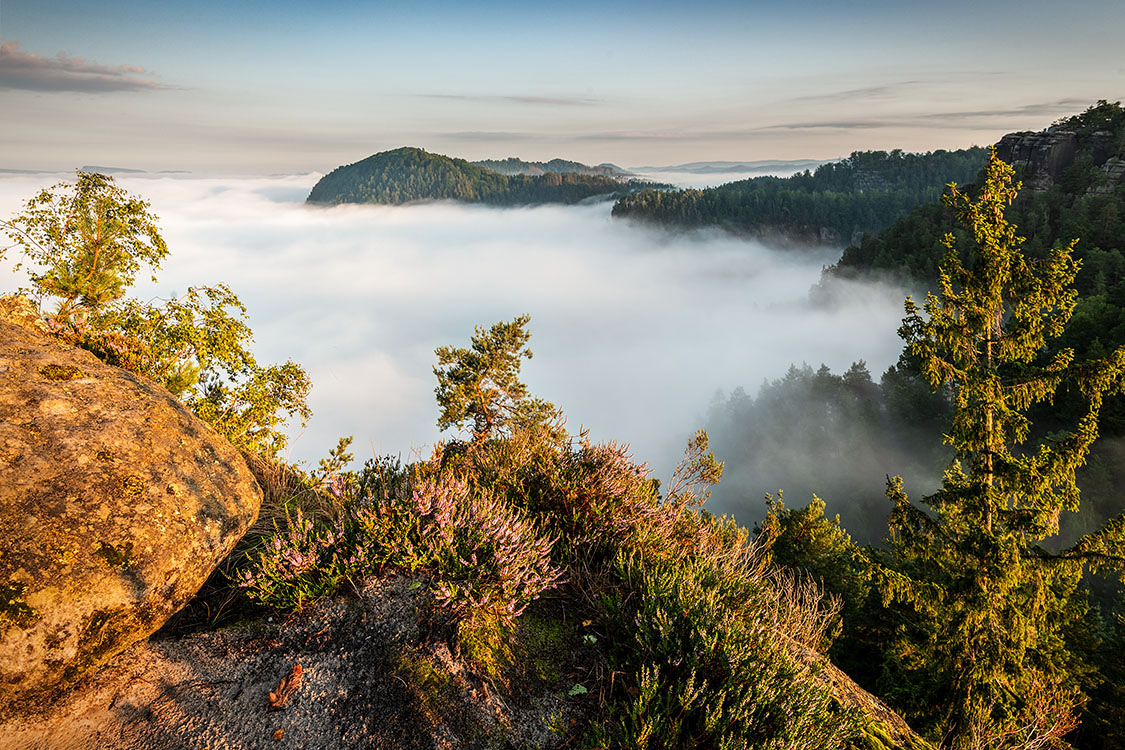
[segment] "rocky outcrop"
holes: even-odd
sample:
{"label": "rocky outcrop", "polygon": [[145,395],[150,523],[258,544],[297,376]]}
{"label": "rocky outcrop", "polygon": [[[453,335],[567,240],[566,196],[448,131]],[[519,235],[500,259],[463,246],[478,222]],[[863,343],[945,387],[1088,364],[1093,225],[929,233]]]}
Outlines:
{"label": "rocky outcrop", "polygon": [[42,330],[42,322],[26,300],[7,298],[0,306],[6,312],[0,323],[0,561],[0,705],[48,693],[75,680],[156,629],[198,591],[203,582],[256,518],[262,494],[239,453],[159,386],[123,370],[103,364],[90,353],[62,345]]}
{"label": "rocky outcrop", "polygon": [[1035,133],[1023,132],[1007,134],[995,146],[997,157],[1009,164],[1026,168],[1025,187],[1035,190],[1042,190],[1059,181],[1074,162],[1079,152],[1077,135],[1067,131],[1043,131]]}
{"label": "rocky outcrop", "polygon": [[1097,194],[1108,194],[1113,192],[1117,187],[1125,183],[1125,158],[1117,157],[1111,157],[1104,162],[1101,166],[1102,171],[1106,174],[1106,180],[1092,188],[1091,192]]}
{"label": "rocky outcrop", "polygon": [[[476,750],[484,747],[573,748],[586,720],[604,709],[587,693],[572,690],[575,684],[620,680],[593,667],[571,628],[552,626],[560,614],[541,599],[521,617],[515,644],[520,651],[508,679],[493,681],[478,675],[460,654],[453,653],[439,631],[428,627],[435,605],[424,573],[366,580],[353,597],[318,601],[304,610],[230,628],[138,643],[52,706],[0,722],[0,746],[6,750],[147,750],[154,747],[217,750],[286,747],[343,750],[374,747],[389,750]],[[811,671],[814,680],[830,690],[844,709],[864,715],[866,728],[852,745],[870,750],[935,750],[890,709],[814,651],[780,635],[793,657]],[[297,671],[302,677],[283,708],[276,711],[279,682]]]}
{"label": "rocky outcrop", "polygon": [[1059,182],[1074,164],[1080,154],[1088,153],[1093,166],[1100,168],[1108,178],[1091,187],[1090,192],[1112,192],[1125,178],[1125,167],[1121,167],[1122,155],[1115,153],[1112,133],[1100,131],[1081,137],[1073,132],[1051,128],[1040,132],[1019,132],[1005,135],[995,146],[997,156],[1006,163],[1023,168],[1024,187],[1034,190],[1044,190]]}

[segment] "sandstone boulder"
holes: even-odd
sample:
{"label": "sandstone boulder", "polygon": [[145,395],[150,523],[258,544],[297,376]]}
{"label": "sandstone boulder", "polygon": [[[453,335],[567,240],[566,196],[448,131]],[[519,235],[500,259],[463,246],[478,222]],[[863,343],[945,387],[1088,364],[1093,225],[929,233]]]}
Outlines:
{"label": "sandstone boulder", "polygon": [[41,330],[41,322],[26,300],[7,298],[0,306],[0,540],[0,706],[48,693],[70,683],[152,632],[192,597],[257,516],[262,494],[240,454],[160,387],[129,372],[103,364],[87,352],[62,345]]}

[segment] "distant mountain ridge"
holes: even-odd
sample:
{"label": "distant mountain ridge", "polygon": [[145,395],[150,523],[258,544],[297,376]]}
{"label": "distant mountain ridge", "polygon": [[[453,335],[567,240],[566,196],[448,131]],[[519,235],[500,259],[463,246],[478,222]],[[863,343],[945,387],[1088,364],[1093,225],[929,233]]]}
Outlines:
{"label": "distant mountain ridge", "polygon": [[[640,189],[662,187],[654,183],[571,171],[554,171],[536,175],[519,173],[503,174],[462,159],[431,153],[419,148],[403,147],[373,155],[358,162],[336,168],[319,180],[309,194],[307,202],[314,204],[369,203],[398,205],[417,201],[447,200],[503,206],[528,205],[551,203],[572,204],[600,196],[615,198]],[[553,160],[564,165],[578,163]]]}
{"label": "distant mountain ridge", "polygon": [[711,174],[782,171],[802,171],[808,169],[814,169],[826,163],[840,160],[820,160],[801,159],[795,160],[720,161],[705,161],[663,166],[645,166],[633,167],[635,171],[670,172],[678,172],[694,174]]}

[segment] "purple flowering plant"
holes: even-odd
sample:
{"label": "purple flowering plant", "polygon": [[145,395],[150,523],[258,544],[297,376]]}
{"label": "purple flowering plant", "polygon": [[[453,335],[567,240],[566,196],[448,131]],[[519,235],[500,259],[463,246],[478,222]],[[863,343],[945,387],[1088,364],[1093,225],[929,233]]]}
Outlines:
{"label": "purple flowering plant", "polygon": [[352,580],[369,568],[362,546],[346,543],[349,537],[346,519],[342,516],[332,523],[316,522],[297,509],[293,515],[286,513],[285,528],[275,527],[275,533],[265,538],[261,548],[250,556],[250,565],[238,571],[237,580],[251,598],[278,609],[299,609],[315,599],[335,593],[345,581]]}
{"label": "purple flowering plant", "polygon": [[425,471],[405,492],[375,497],[336,477],[326,482],[326,490],[337,499],[339,511],[334,521],[317,521],[303,516],[299,510],[267,540],[246,569],[239,572],[239,582],[253,599],[283,609],[300,608],[315,598],[332,594],[343,585],[390,568],[408,571],[427,570],[433,575],[436,600],[458,618],[486,610],[509,624],[544,591],[558,584],[562,571],[550,562],[554,540],[542,534],[533,519],[501,495],[489,492],[454,470]]}

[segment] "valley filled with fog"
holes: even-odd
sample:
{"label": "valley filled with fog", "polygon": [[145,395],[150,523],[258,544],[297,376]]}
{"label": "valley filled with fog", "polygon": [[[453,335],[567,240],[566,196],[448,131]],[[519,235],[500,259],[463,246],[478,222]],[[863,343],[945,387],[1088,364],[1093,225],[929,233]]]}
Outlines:
{"label": "valley filled with fog", "polygon": [[[830,303],[809,298],[823,266],[837,260],[839,247],[779,251],[719,233],[672,234],[610,218],[610,204],[503,209],[436,203],[400,207],[370,206],[308,207],[303,202],[319,174],[262,178],[117,177],[121,187],[150,201],[170,250],[156,284],[140,283],[136,296],[146,299],[183,293],[190,285],[227,283],[247,305],[259,363],[293,360],[305,367],[315,384],[309,401],[315,416],[304,430],[291,426],[290,458],[313,466],[343,435],[354,435],[357,458],[396,453],[406,460],[427,454],[437,439],[432,351],[441,345],[467,346],[474,327],[530,313],[534,358],[523,365],[523,378],[532,393],[554,402],[567,416],[571,432],[587,427],[595,439],[624,442],[665,481],[693,431],[703,426],[715,396],[741,387],[753,396],[764,381],[783,377],[792,364],[826,365],[841,374],[855,361],[864,359],[875,381],[902,349],[896,333],[906,290],[881,285],[838,282]],[[37,190],[74,175],[0,176],[0,216],[9,217]],[[761,493],[752,489],[740,500],[732,487],[717,510],[734,511],[746,523],[761,515]],[[17,288],[26,277],[5,273],[1,291]],[[5,268],[19,259],[9,254]]]}

